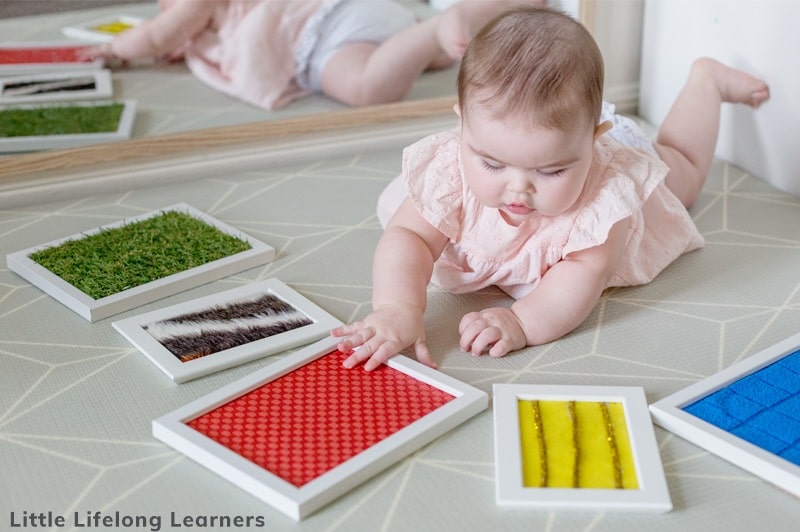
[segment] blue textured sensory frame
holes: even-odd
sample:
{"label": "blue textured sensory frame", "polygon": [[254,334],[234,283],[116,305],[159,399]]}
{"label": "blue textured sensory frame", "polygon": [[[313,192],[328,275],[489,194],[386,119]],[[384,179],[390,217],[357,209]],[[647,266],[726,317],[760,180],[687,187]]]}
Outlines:
{"label": "blue textured sensory frame", "polygon": [[683,408],[688,413],[737,436],[792,463],[800,465],[800,349],[723,387]]}

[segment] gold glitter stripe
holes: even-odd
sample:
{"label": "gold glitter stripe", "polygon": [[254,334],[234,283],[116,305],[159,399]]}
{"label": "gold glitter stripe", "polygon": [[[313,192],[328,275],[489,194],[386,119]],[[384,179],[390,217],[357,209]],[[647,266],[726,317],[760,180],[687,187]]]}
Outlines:
{"label": "gold glitter stripe", "polygon": [[548,487],[548,475],[547,450],[544,433],[544,427],[542,422],[539,401],[531,401],[533,413],[533,422],[539,448],[540,476],[539,487]]}
{"label": "gold glitter stripe", "polygon": [[614,487],[617,489],[623,489],[622,476],[622,472],[618,446],[614,428],[607,404],[603,402],[604,403],[599,403],[604,422],[606,429],[606,435],[609,445],[609,449],[612,461],[614,474]]}
{"label": "gold glitter stripe", "polygon": [[574,459],[572,487],[576,488],[580,487],[580,455],[579,432],[579,426],[576,409],[576,401],[568,401],[567,406],[568,414],[571,420],[572,432],[572,444]]}

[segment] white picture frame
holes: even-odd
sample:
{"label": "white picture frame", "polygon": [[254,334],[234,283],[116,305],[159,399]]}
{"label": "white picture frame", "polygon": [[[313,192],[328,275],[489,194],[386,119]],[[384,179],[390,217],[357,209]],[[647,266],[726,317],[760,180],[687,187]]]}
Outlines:
{"label": "white picture frame", "polygon": [[[792,355],[800,357],[800,334],[796,334],[761,351],[725,369],[662,399],[649,406],[655,422],[665,429],[800,498],[800,466],[767,449],[750,442],[728,430],[687,412],[687,407],[719,391],[729,387]],[[794,382],[800,394],[800,378]],[[792,409],[796,414],[798,410],[795,405]],[[769,392],[769,386],[765,384],[764,389]]]}
{"label": "white picture frame", "polygon": [[143,20],[142,18],[123,14],[107,16],[76,24],[63,27],[62,32],[65,36],[80,40],[101,43],[111,42],[121,32],[139,25]]}
{"label": "white picture frame", "polygon": [[[515,384],[493,384],[493,393],[496,479],[496,499],[499,506],[526,507],[544,510],[573,510],[651,512],[661,513],[671,511],[672,505],[643,389],[638,387],[537,385]],[[519,407],[520,401],[579,401],[603,403],[622,403],[638,487],[634,489],[553,487],[526,487],[523,477],[523,448]]]}
{"label": "white picture frame", "polygon": [[[281,383],[282,379],[329,355],[334,357],[338,339],[329,337],[287,356],[267,367],[153,421],[153,433],[155,437],[259,499],[296,520],[302,519],[409,454],[436,439],[487,408],[488,394],[402,355],[395,356],[377,370],[384,373],[366,372],[362,368],[344,369],[338,358],[332,358],[330,363],[341,371],[326,375],[334,382],[360,383],[359,393],[368,394],[370,380],[396,376],[411,384],[452,396],[449,401],[336,465],[323,471],[309,481],[298,486],[191,427],[188,424],[263,387]],[[301,393],[326,392],[325,385],[294,387]],[[352,408],[346,397],[340,395],[334,400],[323,403]],[[287,420],[280,414],[266,408],[267,413],[279,416],[281,423]],[[326,421],[330,417],[320,413],[312,419]],[[319,402],[308,396],[309,407],[314,408]],[[257,417],[257,427],[266,427],[262,417]],[[373,418],[367,414],[364,418],[368,424]],[[274,434],[265,428],[262,434]],[[275,445],[281,449],[293,446]],[[370,401],[364,400],[362,404],[371,405]]]}
{"label": "white picture frame", "polygon": [[53,72],[65,70],[86,70],[94,68],[102,68],[106,61],[102,59],[84,60],[75,55],[87,45],[68,41],[34,41],[32,42],[0,42],[0,76],[18,75],[41,72]]}
{"label": "white picture frame", "polygon": [[[226,276],[262,265],[274,259],[275,253],[274,248],[184,203],[179,203],[154,211],[58,239],[53,241],[8,254],[6,260],[8,268],[33,284],[84,318],[93,322]],[[179,211],[201,220],[223,232],[245,240],[250,244],[251,249],[214,261],[100,298],[94,299],[31,259],[30,255],[40,250],[60,245],[69,240],[78,240],[105,230],[153,217],[168,211]]]}
{"label": "white picture frame", "polygon": [[106,69],[95,69],[93,70],[71,70],[63,72],[43,73],[0,78],[0,104],[24,103],[58,101],[110,99],[113,94],[113,89],[110,71]]}
{"label": "white picture frame", "polygon": [[108,105],[112,103],[122,104],[123,108],[115,131],[111,132],[83,133],[75,133],[71,134],[55,133],[47,135],[39,135],[4,137],[0,136],[0,153],[10,153],[72,148],[82,146],[126,140],[131,137],[136,114],[136,102],[132,100],[123,100],[118,102],[102,101],[84,101],[53,103],[18,104],[11,106],[0,106],[0,113],[7,109],[40,109],[50,107],[87,107]]}
{"label": "white picture frame", "polygon": [[[276,278],[271,278],[149,312],[112,322],[112,326],[162,371],[178,384],[309,343],[327,336],[332,328],[341,325],[340,321]],[[250,301],[261,296],[275,297],[292,307],[291,314],[286,313],[284,319],[295,319],[295,315],[300,314],[308,323],[271,335],[184,361],[150,330],[167,321],[191,314],[225,308],[243,301]],[[174,330],[169,324],[161,326],[172,339],[178,334],[202,338],[204,331],[216,334],[230,323],[242,328],[252,326],[253,319],[223,318],[201,322],[193,321],[187,330]]]}

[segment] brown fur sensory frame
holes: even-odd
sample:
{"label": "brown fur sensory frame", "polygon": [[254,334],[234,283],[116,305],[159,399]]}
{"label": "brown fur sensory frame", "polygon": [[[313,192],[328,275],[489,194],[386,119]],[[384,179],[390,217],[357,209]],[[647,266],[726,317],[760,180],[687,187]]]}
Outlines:
{"label": "brown fur sensory frame", "polygon": [[144,328],[166,348],[180,360],[185,362],[252,342],[313,323],[306,315],[273,294],[263,294],[254,299],[240,300],[149,324]]}

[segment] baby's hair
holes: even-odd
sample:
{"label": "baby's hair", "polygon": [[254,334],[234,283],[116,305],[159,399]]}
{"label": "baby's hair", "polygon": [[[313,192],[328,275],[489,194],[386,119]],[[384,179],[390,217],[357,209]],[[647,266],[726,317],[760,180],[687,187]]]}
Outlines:
{"label": "baby's hair", "polygon": [[603,96],[604,68],[602,55],[593,37],[580,23],[568,15],[552,9],[525,6],[509,10],[488,22],[469,44],[462,61],[458,77],[459,108],[463,117],[468,110],[470,97],[480,96],[482,104],[488,104],[497,118],[503,119],[511,116],[530,120],[539,126],[564,130],[581,125],[589,119],[593,127],[599,119]]}

